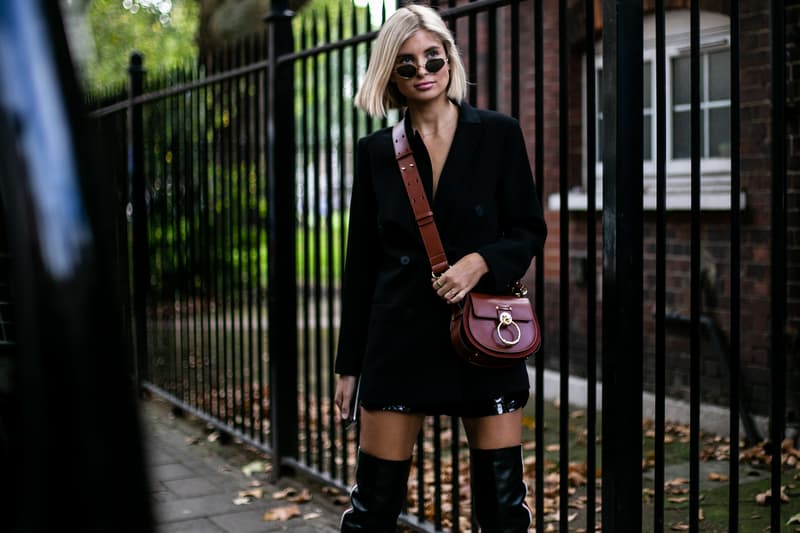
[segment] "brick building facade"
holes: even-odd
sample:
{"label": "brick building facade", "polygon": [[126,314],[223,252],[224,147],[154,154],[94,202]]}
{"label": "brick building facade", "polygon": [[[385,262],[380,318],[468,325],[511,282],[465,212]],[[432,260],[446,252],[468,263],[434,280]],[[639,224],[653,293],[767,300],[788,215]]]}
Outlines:
{"label": "brick building facade", "polygon": [[[769,3],[758,0],[740,1],[740,52],[741,202],[741,323],[740,340],[742,392],[752,412],[764,415],[768,413],[769,398],[771,138]],[[705,329],[702,338],[701,388],[702,401],[723,406],[728,404],[727,350],[730,337],[730,143],[725,148],[725,117],[714,113],[713,106],[720,106],[725,115],[725,98],[711,95],[711,88],[701,104],[704,114],[703,128],[709,129],[702,165],[701,263],[703,294],[701,312],[718,335],[716,339]],[[584,1],[570,0],[569,5],[569,218],[570,311],[569,332],[570,374],[586,376],[586,181]],[[667,330],[667,395],[689,400],[689,326],[681,319],[690,316],[690,214],[688,202],[688,161],[675,156],[685,138],[672,130],[671,123],[679,124],[678,84],[668,87],[668,185],[666,291]],[[543,198],[549,230],[545,254],[545,315],[547,368],[559,368],[559,253],[562,230],[559,226],[559,33],[557,0],[544,0],[544,153]],[[798,30],[800,26],[800,0],[787,0],[787,125],[788,213],[787,404],[789,418],[796,420],[800,406],[800,274],[800,145],[798,111],[800,104],[800,54]],[[655,252],[654,163],[645,184],[644,271],[645,389],[653,390],[655,339]],[[719,86],[721,67],[730,49],[729,2],[718,0],[701,1],[701,69],[711,73],[707,83]],[[525,129],[532,165],[536,140],[535,123],[534,48],[523,43],[534,43],[533,3],[522,3],[518,14],[521,33],[521,94],[520,119]],[[688,61],[689,0],[666,0],[669,75],[677,79],[682,57]],[[652,40],[654,0],[645,0],[645,61],[650,60],[651,86],[655,80],[655,54]],[[602,216],[600,210],[596,216],[597,236],[598,352],[601,346],[602,284]],[[499,69],[500,90],[496,107],[507,113],[508,69]],[[471,79],[484,80],[488,62],[480,54],[474,66],[467,65]],[[602,22],[601,1],[596,1],[596,58],[601,61]],[[479,105],[491,107],[490,97],[478,81],[473,88]],[[456,24],[457,41],[466,35],[466,21]],[[655,91],[651,88],[651,126],[655,121]],[[511,44],[501,30],[500,50],[508,50]],[[478,19],[478,38],[485,37],[485,25]],[[654,133],[651,140],[651,159],[655,158]],[[602,186],[598,181],[597,193],[602,197]]]}

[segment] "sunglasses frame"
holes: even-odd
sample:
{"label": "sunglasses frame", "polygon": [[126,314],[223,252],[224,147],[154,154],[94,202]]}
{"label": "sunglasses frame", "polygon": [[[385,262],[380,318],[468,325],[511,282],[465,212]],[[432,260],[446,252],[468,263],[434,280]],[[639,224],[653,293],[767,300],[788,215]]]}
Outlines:
{"label": "sunglasses frame", "polygon": [[[414,78],[417,74],[419,66],[415,64],[405,64],[395,67],[395,73],[403,79],[409,80]],[[423,66],[427,72],[434,74],[440,71],[444,67],[447,62],[446,58],[438,57],[427,60]],[[401,70],[406,68],[413,68],[413,74],[407,76],[401,73]],[[441,61],[441,65],[434,69],[429,68],[429,64]]]}

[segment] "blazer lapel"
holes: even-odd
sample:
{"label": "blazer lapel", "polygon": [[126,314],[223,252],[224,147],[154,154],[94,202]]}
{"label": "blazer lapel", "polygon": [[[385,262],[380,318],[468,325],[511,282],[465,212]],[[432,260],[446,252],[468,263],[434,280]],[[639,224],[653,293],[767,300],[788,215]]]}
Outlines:
{"label": "blazer lapel", "polygon": [[480,139],[482,129],[478,127],[480,123],[479,114],[465,100],[460,107],[459,122],[447,157],[440,176],[436,194],[432,205],[443,207],[449,203],[441,198],[453,194],[458,194],[459,182],[463,176],[476,166],[474,159],[477,155],[476,148]]}

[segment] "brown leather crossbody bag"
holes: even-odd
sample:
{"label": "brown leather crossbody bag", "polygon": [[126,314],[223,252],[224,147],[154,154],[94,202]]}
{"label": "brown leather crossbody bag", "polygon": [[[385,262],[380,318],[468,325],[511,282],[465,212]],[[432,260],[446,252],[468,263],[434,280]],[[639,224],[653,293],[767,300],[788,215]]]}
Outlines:
{"label": "brown leather crossbody bag", "polygon": [[[527,290],[517,281],[513,295],[495,295],[469,292],[461,303],[452,305],[450,328],[451,342],[457,354],[470,363],[484,367],[501,368],[516,364],[538,351],[541,342],[540,329],[536,315],[526,294]],[[393,142],[397,162],[431,266],[432,278],[439,278],[449,267],[430,204],[427,199],[405,131],[404,118],[393,129]]]}

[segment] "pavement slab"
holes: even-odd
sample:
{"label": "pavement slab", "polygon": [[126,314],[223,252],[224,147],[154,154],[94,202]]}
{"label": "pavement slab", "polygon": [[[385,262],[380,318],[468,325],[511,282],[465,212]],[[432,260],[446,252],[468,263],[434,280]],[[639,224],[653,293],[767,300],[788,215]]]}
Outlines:
{"label": "pavement slab", "polygon": [[[169,404],[157,398],[140,401],[140,415],[144,436],[147,474],[149,478],[150,495],[157,533],[247,533],[283,531],[293,533],[333,533],[339,530],[339,519],[343,508],[332,503],[316,484],[299,476],[282,478],[277,484],[270,483],[266,473],[246,476],[241,468],[254,460],[269,461],[264,455],[236,441],[226,444],[207,438],[211,431],[202,421],[189,417],[175,416]],[[298,491],[308,488],[312,494],[312,501],[298,505],[301,516],[283,520],[265,521],[266,511],[290,504],[284,500],[273,499],[271,494],[290,487]],[[243,505],[235,503],[240,491],[251,491],[255,488],[263,490],[263,496]]]}

